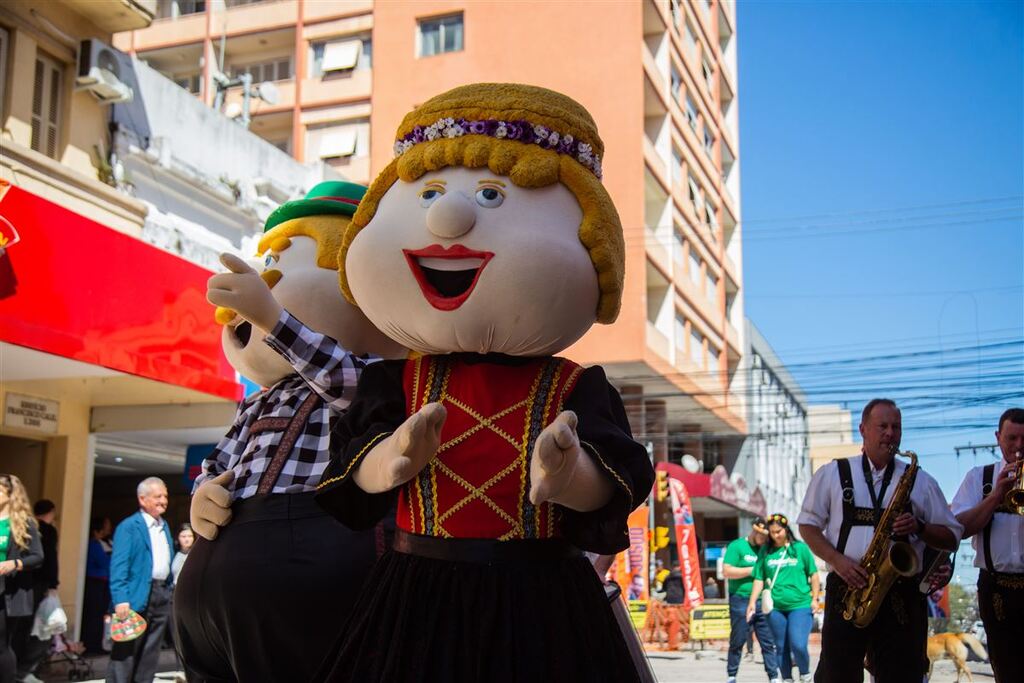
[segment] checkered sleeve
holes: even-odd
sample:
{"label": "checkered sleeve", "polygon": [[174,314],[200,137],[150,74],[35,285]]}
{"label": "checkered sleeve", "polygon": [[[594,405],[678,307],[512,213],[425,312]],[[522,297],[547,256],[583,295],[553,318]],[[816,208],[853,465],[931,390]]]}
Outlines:
{"label": "checkered sleeve", "polygon": [[227,432],[220,440],[209,457],[202,462],[200,475],[196,478],[193,488],[193,494],[200,485],[224,472],[240,459],[246,447],[251,423],[258,417],[259,407],[259,394],[254,394],[241,401],[235,419]]}
{"label": "checkered sleeve", "polygon": [[348,408],[354,396],[359,376],[364,366],[378,359],[362,359],[347,351],[334,339],[310,329],[284,309],[278,322],[266,339],[266,343],[285,358],[314,391],[321,396],[332,411],[341,412]]}

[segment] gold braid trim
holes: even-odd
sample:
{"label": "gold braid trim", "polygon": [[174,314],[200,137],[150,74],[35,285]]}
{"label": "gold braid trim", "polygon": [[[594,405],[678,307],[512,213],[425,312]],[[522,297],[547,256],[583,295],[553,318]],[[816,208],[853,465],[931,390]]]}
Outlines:
{"label": "gold braid trim", "polygon": [[349,473],[361,460],[365,455],[377,442],[393,433],[394,432],[383,432],[376,436],[362,448],[359,452],[349,463],[344,472],[340,475],[320,482],[317,487],[318,490],[332,483],[346,478]]}
{"label": "gold braid trim", "polygon": [[616,471],[609,466],[594,446],[587,442],[581,441],[581,446],[585,446],[587,451],[591,453],[597,460],[612,476],[622,487],[626,492],[630,502],[630,508],[632,508],[633,502],[633,494],[631,489]]}

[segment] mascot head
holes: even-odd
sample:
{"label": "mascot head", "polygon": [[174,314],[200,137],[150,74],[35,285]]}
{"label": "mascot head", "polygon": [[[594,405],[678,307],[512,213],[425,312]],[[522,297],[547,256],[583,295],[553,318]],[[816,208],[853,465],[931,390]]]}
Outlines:
{"label": "mascot head", "polygon": [[530,356],[555,354],[581,337],[595,322],[610,323],[617,317],[623,284],[624,246],[619,216],[601,182],[602,143],[590,114],[570,97],[542,88],[517,84],[475,84],[456,88],[431,99],[406,116],[397,131],[396,158],[375,178],[345,234],[339,257],[341,289],[387,336],[416,351],[427,353],[472,352]]}
{"label": "mascot head", "polygon": [[[264,234],[258,245],[257,255],[262,258],[262,277],[270,287],[275,299],[287,310],[311,329],[334,338],[346,349],[357,354],[370,352],[389,357],[401,357],[404,350],[377,330],[359,310],[340,295],[337,284],[337,256],[344,232],[365,190],[362,185],[331,181],[318,184],[302,199],[283,204],[268,217]],[[216,320],[223,325],[222,346],[228,360],[238,372],[263,386],[269,386],[295,372],[290,364],[264,342],[266,334],[228,309],[217,307]]]}

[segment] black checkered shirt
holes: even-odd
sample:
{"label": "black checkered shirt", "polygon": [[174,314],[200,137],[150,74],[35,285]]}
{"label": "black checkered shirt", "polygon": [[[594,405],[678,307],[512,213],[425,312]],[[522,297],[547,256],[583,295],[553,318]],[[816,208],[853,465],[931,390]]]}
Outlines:
{"label": "black checkered shirt", "polygon": [[195,489],[205,481],[230,469],[235,471],[235,478],[229,486],[233,500],[244,499],[256,494],[261,475],[266,470],[283,435],[283,431],[265,431],[250,435],[250,428],[256,420],[264,418],[290,418],[313,390],[324,400],[313,411],[304,426],[273,488],[271,493],[296,493],[314,490],[329,461],[330,418],[345,411],[353,398],[361,368],[379,359],[375,357],[355,357],[331,338],[311,330],[285,310],[276,326],[266,338],[266,343],[288,360],[298,374],[289,375],[272,386],[245,398],[241,403],[232,426],[202,465],[202,472],[195,482]]}

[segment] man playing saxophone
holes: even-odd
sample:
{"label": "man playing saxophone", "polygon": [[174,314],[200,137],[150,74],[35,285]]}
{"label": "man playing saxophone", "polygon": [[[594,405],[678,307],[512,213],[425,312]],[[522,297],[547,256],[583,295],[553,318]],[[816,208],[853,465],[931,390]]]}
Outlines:
{"label": "man playing saxophone", "polygon": [[1024,682],[1024,481],[1021,476],[1024,454],[1024,409],[1014,408],[1003,412],[995,435],[1002,454],[1002,462],[973,468],[967,474],[952,502],[952,510],[964,527],[964,538],[973,537],[972,543],[976,553],[975,566],[979,567],[978,594],[980,614],[985,627],[990,660],[997,683]]}
{"label": "man playing saxophone", "polygon": [[[866,619],[853,620],[846,598],[848,590],[860,590],[880,579],[862,566],[880,522],[891,520],[890,536],[910,541],[900,562],[903,573],[919,571],[925,545],[948,550],[957,548],[963,528],[950,511],[945,498],[934,477],[896,457],[901,438],[901,414],[893,400],[876,398],[865,405],[859,430],[863,440],[863,454],[833,461],[817,471],[811,481],[798,520],[801,537],[832,569],[827,579],[821,655],[814,679],[816,683],[862,683],[865,657],[871,662],[875,683],[908,683],[921,681],[927,669],[927,606],[916,576],[899,576],[887,592],[879,591],[871,594],[878,612]],[[899,496],[896,507],[889,509],[893,496]],[[881,536],[875,545],[889,541]],[[907,504],[899,511],[900,498]]]}

